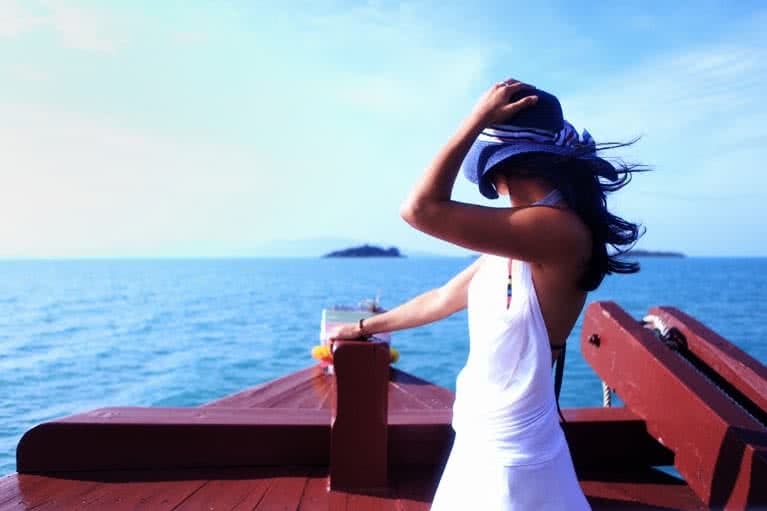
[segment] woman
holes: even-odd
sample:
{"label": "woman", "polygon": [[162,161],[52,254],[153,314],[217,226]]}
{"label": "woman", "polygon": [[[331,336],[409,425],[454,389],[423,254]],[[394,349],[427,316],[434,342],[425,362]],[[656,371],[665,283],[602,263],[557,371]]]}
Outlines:
{"label": "woman", "polygon": [[[432,503],[432,510],[579,510],[590,509],[576,478],[570,454],[558,418],[551,369],[585,303],[587,292],[598,287],[605,274],[638,272],[638,264],[623,262],[607,252],[608,243],[620,254],[623,246],[631,246],[639,236],[638,227],[607,212],[604,193],[621,188],[629,179],[632,167],[623,166],[618,170],[597,155],[597,146],[585,130],[580,137],[564,118],[556,97],[515,80],[506,80],[488,90],[423,175],[400,210],[403,218],[418,230],[484,255],[440,288],[431,290],[392,310],[338,330],[335,338],[355,338],[427,324],[468,307],[470,347],[467,363],[458,375],[452,425],[457,435]],[[490,208],[453,201],[450,194],[462,163],[464,173],[488,199],[507,194],[512,204],[507,208]]]}

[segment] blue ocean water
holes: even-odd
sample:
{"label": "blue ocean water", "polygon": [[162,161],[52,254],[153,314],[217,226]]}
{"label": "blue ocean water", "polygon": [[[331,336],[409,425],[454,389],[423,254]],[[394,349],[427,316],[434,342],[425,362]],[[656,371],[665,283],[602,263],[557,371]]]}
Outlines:
{"label": "blue ocean water", "polygon": [[[129,405],[194,406],[311,365],[310,348],[317,343],[321,309],[335,304],[352,304],[380,293],[382,305],[389,308],[442,283],[472,262],[467,258],[410,258],[402,259],[277,259],[0,261],[0,475],[15,470],[15,447],[23,432],[41,421],[103,406]],[[673,305],[687,311],[764,363],[767,358],[767,259],[686,258],[682,259],[644,258],[640,274],[609,277],[588,300],[615,300],[638,319],[653,305]],[[396,333],[393,342],[402,353],[398,367],[451,389],[468,353],[467,323],[465,311],[432,325]],[[579,353],[580,320],[570,339],[562,406],[600,406],[601,384]]]}

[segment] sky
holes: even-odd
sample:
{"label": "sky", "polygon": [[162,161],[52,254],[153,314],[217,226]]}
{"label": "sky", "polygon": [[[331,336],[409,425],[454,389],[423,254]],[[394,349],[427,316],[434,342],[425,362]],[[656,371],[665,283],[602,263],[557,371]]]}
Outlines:
{"label": "sky", "polygon": [[[601,3],[563,2],[261,2],[249,0],[108,1],[0,0],[0,257],[149,257],[258,255],[272,244],[304,240],[345,239],[455,256],[466,252],[413,230],[399,216],[400,205],[429,162],[489,85],[511,76],[558,95],[567,119],[603,142],[643,137],[635,146],[614,155],[654,167],[608,199],[611,210],[647,228],[639,248],[678,251],[697,256],[767,256],[767,109],[763,84],[767,83],[767,7],[763,2],[728,1]],[[458,176],[454,199],[492,206],[506,205],[481,198],[475,186]]]}

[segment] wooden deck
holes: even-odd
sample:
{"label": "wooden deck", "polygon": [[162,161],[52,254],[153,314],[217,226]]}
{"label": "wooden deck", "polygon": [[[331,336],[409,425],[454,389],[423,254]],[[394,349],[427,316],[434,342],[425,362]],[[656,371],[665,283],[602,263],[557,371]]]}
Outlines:
{"label": "wooden deck", "polygon": [[[338,510],[425,511],[429,509],[440,471],[418,468],[403,469],[392,474],[390,494],[382,497],[327,490],[327,470],[316,467],[257,467],[259,468],[220,469],[212,473],[194,471],[83,473],[76,479],[55,476],[13,475],[0,479],[0,510],[79,510],[152,511],[211,510],[222,511],[267,510],[315,511]],[[647,509],[708,510],[686,485],[656,472],[636,473],[590,474],[582,476],[582,485],[594,510],[630,510]]]}
{"label": "wooden deck", "polygon": [[[433,465],[396,465],[389,473],[389,487],[384,494],[368,495],[352,492],[328,491],[328,465],[265,466],[205,469],[116,470],[52,472],[45,475],[12,474],[0,479],[0,510],[295,510],[365,510],[428,511],[447,454],[446,448]],[[671,509],[698,510],[706,508],[685,483],[657,471],[600,471],[592,468],[580,471],[582,485],[594,509]],[[189,412],[210,408],[247,410],[271,408],[281,413],[288,409],[327,412],[322,421],[328,424],[335,394],[334,377],[326,374],[316,365],[278,379],[206,404],[198,409],[190,408],[184,420],[190,420]],[[572,436],[585,446],[588,436],[599,436],[607,442],[625,440],[629,444],[616,450],[621,461],[646,455],[653,447],[642,434],[643,425],[629,411],[621,409],[565,410]],[[389,385],[389,412],[391,428],[403,423],[398,414],[415,411],[449,412],[454,398],[454,393],[393,368]],[[90,414],[106,421],[120,414],[101,411]],[[124,421],[146,420],[148,410],[136,419],[125,413]],[[573,454],[587,461],[594,453]],[[602,460],[616,449],[610,447],[602,455]],[[613,428],[622,419],[625,423],[624,428]],[[663,453],[656,447],[657,453],[651,456],[663,457]],[[172,423],[173,417],[166,416],[165,423]],[[604,431],[599,430],[600,421],[606,426]],[[390,440],[396,441],[396,435],[390,434]]]}
{"label": "wooden deck", "polygon": [[[17,454],[18,473],[0,478],[0,510],[350,510],[428,510],[452,443],[451,414],[454,393],[394,368],[380,372],[387,365],[374,356],[372,366],[353,362],[343,378],[327,374],[316,365],[195,408],[103,408],[38,425],[22,437]],[[594,510],[635,510],[765,509],[767,436],[764,419],[765,367],[733,350],[729,344],[677,310],[653,309],[685,332],[691,347],[687,358],[699,365],[696,371],[617,307],[608,303],[590,307],[583,333],[583,354],[599,375],[618,391],[628,407],[565,409],[566,433],[582,488]],[[707,370],[697,359],[716,362],[731,370],[729,400],[703,375]],[[384,469],[383,478],[354,476],[368,472],[354,465],[358,460]],[[690,483],[652,467],[674,464]],[[355,434],[355,421],[379,432],[371,437]],[[368,350],[358,343],[344,353]]]}

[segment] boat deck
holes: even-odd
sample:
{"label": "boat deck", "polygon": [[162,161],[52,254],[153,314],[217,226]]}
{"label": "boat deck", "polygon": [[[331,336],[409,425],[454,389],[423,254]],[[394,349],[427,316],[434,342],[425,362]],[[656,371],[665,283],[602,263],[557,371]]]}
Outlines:
{"label": "boat deck", "polygon": [[[70,471],[43,475],[13,474],[0,479],[0,510],[56,510],[60,509],[127,510],[351,510],[428,511],[447,453],[444,449],[444,455],[433,465],[397,465],[389,469],[389,483],[385,492],[373,494],[328,490],[328,465],[263,466],[207,469]],[[657,509],[699,510],[707,508],[685,482],[650,468],[625,470],[582,468],[577,461],[586,457],[574,454],[582,486],[594,510]],[[197,409],[263,409],[327,411],[329,419],[335,398],[335,378],[326,374],[316,365],[278,379],[206,404]],[[393,368],[388,386],[389,418],[405,412],[428,415],[430,411],[449,411],[455,396],[450,391]],[[579,420],[591,420],[597,411],[565,410],[566,418],[576,427]],[[630,419],[629,412],[612,408],[614,417],[622,414]],[[608,436],[604,442],[614,441]]]}
{"label": "boat deck", "polygon": [[[327,470],[317,467],[256,467],[258,468],[220,469],[213,472],[193,471],[82,473],[73,479],[71,474],[62,476],[10,475],[0,480],[0,510],[126,510],[169,511],[196,510],[239,511],[249,510],[268,511],[280,510],[303,511],[337,510],[428,511],[439,476],[439,470],[413,468],[396,471],[390,480],[391,492],[383,497],[327,490]],[[593,510],[636,510],[640,509],[673,510],[708,510],[686,484],[657,472],[635,473],[627,472],[615,474],[582,474],[581,482]]]}

